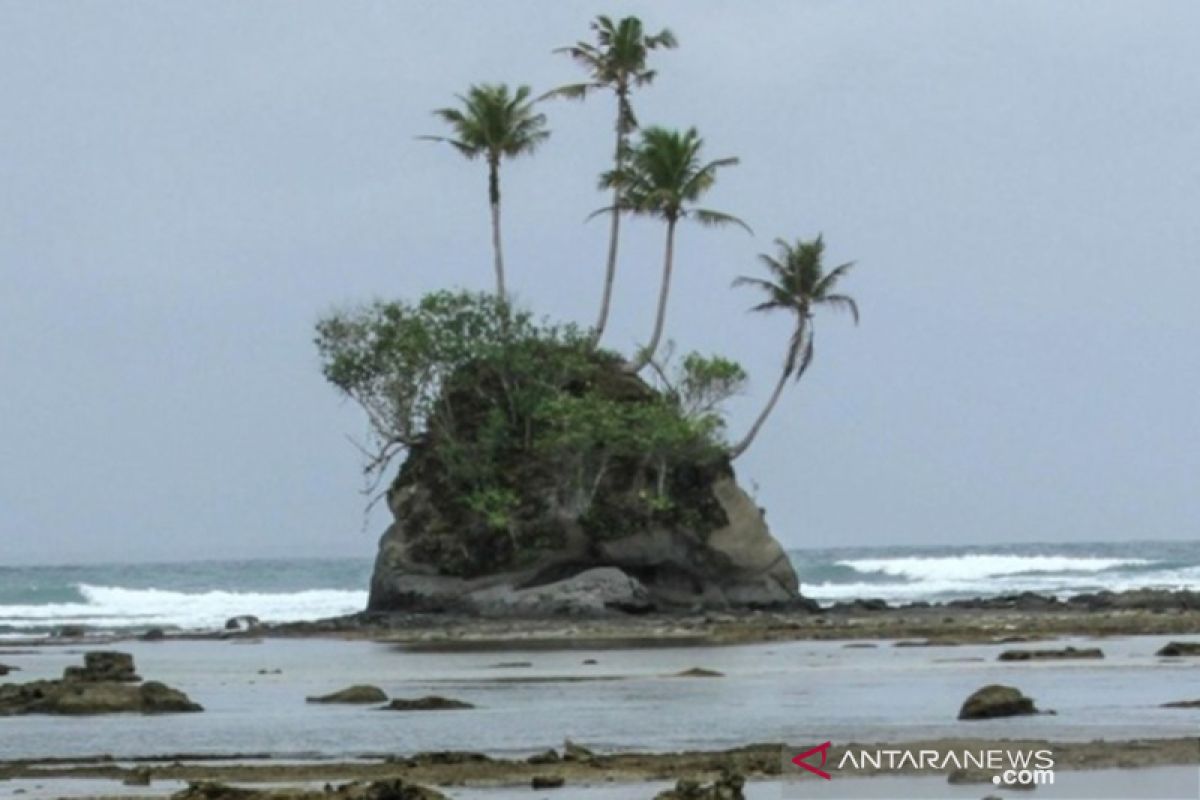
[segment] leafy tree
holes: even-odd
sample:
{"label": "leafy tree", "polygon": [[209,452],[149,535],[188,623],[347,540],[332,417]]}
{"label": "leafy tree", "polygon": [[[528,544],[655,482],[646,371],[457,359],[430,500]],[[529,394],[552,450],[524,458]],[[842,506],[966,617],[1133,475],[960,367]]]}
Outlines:
{"label": "leafy tree", "polygon": [[470,87],[465,95],[458,95],[462,108],[440,108],[433,113],[448,124],[454,133],[451,137],[427,136],[421,138],[450,144],[468,159],[484,158],[488,166],[488,187],[497,296],[502,303],[507,302],[507,297],[501,237],[500,186],[499,172],[502,159],[533,153],[549,136],[545,115],[535,112],[530,87],[521,85],[512,94],[505,84],[477,84]]}
{"label": "leafy tree", "polygon": [[604,286],[598,320],[592,334],[592,345],[597,345],[603,336],[609,316],[617,263],[621,205],[620,179],[629,147],[628,137],[637,127],[637,120],[630,99],[633,88],[649,85],[657,73],[646,65],[650,50],[675,48],[677,43],[671,31],[665,28],[656,34],[647,35],[639,18],[630,15],[615,22],[608,16],[600,15],[590,24],[596,40],[595,44],[582,41],[555,51],[569,56],[588,73],[588,81],[561,86],[544,96],[582,99],[597,91],[612,91],[617,101],[615,128],[614,169],[602,177],[602,188],[611,188],[613,193]]}
{"label": "leafy tree", "polygon": [[844,263],[826,273],[823,261],[825,246],[821,235],[815,239],[810,241],[798,240],[793,244],[777,238],[777,255],[760,254],[759,258],[770,274],[769,279],[741,276],[734,281],[735,286],[750,286],[760,289],[767,299],[750,309],[757,312],[788,311],[794,316],[794,329],[789,342],[781,375],[766,405],[742,440],[731,449],[730,457],[735,459],[748,449],[777,403],[789,378],[799,381],[811,363],[813,356],[813,313],[817,307],[826,307],[849,312],[857,325],[860,313],[853,297],[837,292],[837,285],[853,266],[853,262]]}
{"label": "leafy tree", "polygon": [[622,200],[621,206],[637,213],[662,219],[666,224],[666,241],[660,290],[654,329],[650,342],[630,365],[632,371],[639,371],[653,360],[663,335],[673,267],[675,230],[679,220],[689,217],[706,226],[737,225],[749,231],[749,225],[729,214],[695,206],[696,202],[714,185],[718,169],[738,164],[738,158],[722,158],[704,163],[701,158],[703,141],[694,127],[683,132],[657,127],[643,129],[638,145],[632,149],[626,168],[618,179]]}

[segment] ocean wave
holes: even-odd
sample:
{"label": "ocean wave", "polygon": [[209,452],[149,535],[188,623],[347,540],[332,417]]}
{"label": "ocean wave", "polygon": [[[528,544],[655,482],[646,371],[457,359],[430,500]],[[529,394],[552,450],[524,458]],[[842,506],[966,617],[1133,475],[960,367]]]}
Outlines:
{"label": "ocean wave", "polygon": [[878,598],[893,602],[910,602],[918,600],[943,600],[1002,595],[1030,591],[1065,598],[1073,595],[1104,590],[1117,592],[1138,589],[1200,589],[1200,566],[1154,572],[1116,572],[1099,569],[1052,572],[1048,571],[1027,571],[988,576],[915,579],[908,576],[899,581],[807,582],[800,587],[804,595],[825,603],[863,598]]}
{"label": "ocean wave", "polygon": [[1016,575],[1099,573],[1124,568],[1142,568],[1151,566],[1156,562],[1139,558],[1111,558],[1052,555],[969,554],[943,557],[904,557],[842,560],[837,563],[865,574],[879,574],[909,579],[915,581],[966,581]]}
{"label": "ocean wave", "polygon": [[253,615],[266,622],[304,621],[358,612],[366,606],[366,591],[313,589],[292,592],[268,593],[224,591],[186,592],[80,584],[76,587],[85,602],[30,605],[0,605],[0,629],[27,630],[43,630],[62,625],[84,625],[101,628],[170,627],[193,630],[219,628],[230,616]]}

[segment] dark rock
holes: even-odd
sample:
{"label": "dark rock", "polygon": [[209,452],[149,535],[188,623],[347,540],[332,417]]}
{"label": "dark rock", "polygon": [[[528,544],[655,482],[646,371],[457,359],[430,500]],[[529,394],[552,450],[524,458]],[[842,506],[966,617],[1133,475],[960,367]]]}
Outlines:
{"label": "dark rock", "polygon": [[70,666],[64,669],[63,680],[68,681],[95,682],[111,681],[120,682],[136,682],[141,680],[135,670],[133,658],[130,654],[111,651],[92,651],[84,654],[84,667]]}
{"label": "dark rock", "polygon": [[243,632],[256,630],[261,627],[261,622],[258,617],[251,615],[240,615],[228,619],[224,625],[225,631],[239,631]]}
{"label": "dark rock", "polygon": [[1018,650],[1004,651],[999,655],[998,660],[1003,661],[1035,661],[1058,660],[1087,659],[1101,659],[1105,656],[1099,648],[1089,648],[1079,649],[1072,647],[1067,647],[1062,649]]}
{"label": "dark rock", "polygon": [[380,688],[370,685],[354,685],[326,695],[306,698],[307,702],[314,703],[367,704],[381,703],[388,701],[388,696]]}
{"label": "dark rock", "polygon": [[589,658],[590,659],[584,659],[581,663],[584,665],[594,665],[598,664],[598,660]]}
{"label": "dark rock", "polygon": [[323,790],[297,788],[288,790],[268,789],[245,789],[207,782],[189,784],[188,788],[171,796],[172,800],[326,800],[331,797],[337,800],[450,800],[445,795],[432,789],[397,779],[366,783],[352,783],[343,785],[335,789],[327,784]]}
{"label": "dark rock", "polygon": [[152,782],[152,772],[149,768],[143,767],[139,767],[130,770],[123,780],[123,785],[130,786],[149,786]]}
{"label": "dark rock", "polygon": [[569,761],[590,761],[596,756],[591,750],[575,743],[568,738],[564,743],[563,750],[563,759]]}
{"label": "dark rock", "polygon": [[382,710],[397,711],[437,711],[448,710],[471,709],[476,706],[466,702],[438,696],[427,696],[421,698],[409,699],[400,698],[394,699],[387,705]]}
{"label": "dark rock", "polygon": [[1015,687],[993,684],[981,688],[968,697],[961,708],[957,719],[964,720],[980,719],[1037,714],[1037,710],[1032,699],[1025,696]]}
{"label": "dark rock", "polygon": [[0,664],[0,676],[4,676],[8,674],[13,671],[17,671],[21,668],[8,665]]}
{"label": "dark rock", "polygon": [[87,632],[85,627],[77,625],[66,625],[58,628],[54,633],[55,638],[82,638],[86,636]]}
{"label": "dark rock", "polygon": [[565,779],[559,775],[536,775],[531,780],[531,789],[538,790],[554,789],[563,787],[565,783]]}
{"label": "dark rock", "polygon": [[858,599],[848,602],[838,602],[831,605],[827,611],[833,613],[871,613],[889,610],[889,606],[885,600],[876,598],[870,599]]}
{"label": "dark rock", "polygon": [[561,760],[557,752],[553,749],[549,749],[540,753],[532,755],[526,759],[527,763],[536,765],[540,765],[557,763]]}
{"label": "dark rock", "polygon": [[1200,700],[1190,700],[1188,701],[1177,701],[1165,703],[1160,706],[1163,708],[1200,708]]}
{"label": "dark rock", "polygon": [[139,638],[142,641],[153,642],[165,639],[165,632],[160,628],[151,628],[144,632]]}
{"label": "dark rock", "polygon": [[1200,656],[1200,642],[1171,642],[1162,648],[1156,653],[1157,656],[1168,657]]}
{"label": "dark rock", "polygon": [[705,785],[695,779],[679,779],[673,789],[666,790],[655,796],[655,800],[744,800],[745,796],[743,791],[745,780],[741,775],[725,775],[711,784]]}
{"label": "dark rock", "polygon": [[674,677],[703,678],[713,678],[724,677],[724,674],[718,671],[702,668],[695,667],[675,673]]}
{"label": "dark rock", "polygon": [[181,692],[157,682],[149,682],[139,685],[133,682],[141,679],[135,675],[132,657],[122,653],[95,652],[85,654],[85,667],[68,667],[62,680],[43,680],[20,684],[0,684],[0,716],[24,714],[48,714],[81,715],[116,713],[154,713],[197,712],[203,709]]}
{"label": "dark rock", "polygon": [[528,668],[533,666],[533,663],[528,661],[519,661],[517,662],[502,662],[489,665],[489,668],[496,669]]}

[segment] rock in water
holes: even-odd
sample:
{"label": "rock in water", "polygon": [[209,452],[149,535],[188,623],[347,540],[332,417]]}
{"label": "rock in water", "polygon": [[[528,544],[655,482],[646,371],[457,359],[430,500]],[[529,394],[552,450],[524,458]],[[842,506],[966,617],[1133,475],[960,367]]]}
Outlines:
{"label": "rock in water", "polygon": [[960,709],[958,719],[963,720],[981,719],[1036,714],[1037,710],[1032,699],[1025,696],[1017,689],[1013,687],[993,684],[981,688],[968,697]]}
{"label": "rock in water", "polygon": [[1089,648],[1079,649],[1072,647],[1067,647],[1063,649],[1020,650],[1003,651],[997,659],[1003,661],[1036,661],[1086,659],[1103,659],[1103,652],[1098,648]]}
{"label": "rock in water", "polygon": [[740,775],[726,775],[706,786],[697,780],[689,779],[679,779],[674,788],[661,792],[655,796],[655,800],[744,800],[745,796],[743,790],[745,779]]}
{"label": "rock in water", "polygon": [[468,709],[475,708],[472,704],[466,702],[438,696],[429,696],[421,698],[408,699],[400,698],[394,699],[387,705],[382,710],[397,711],[434,711]]}
{"label": "rock in water", "polygon": [[130,654],[111,651],[92,651],[84,654],[84,667],[70,666],[64,669],[63,680],[68,681],[101,682],[105,681],[126,682],[136,682],[141,680],[135,670],[133,658]]}
{"label": "rock in water", "polygon": [[1170,642],[1155,654],[1164,657],[1200,656],[1200,642]]}
{"label": "rock in water", "polygon": [[387,702],[388,697],[380,688],[370,685],[355,685],[330,694],[306,698],[307,702],[314,703],[370,704]]}
{"label": "rock in water", "polygon": [[67,667],[62,680],[42,680],[21,684],[0,684],[0,715],[37,714],[83,715],[132,712],[145,714],[201,711],[202,707],[191,701],[184,693],[153,681],[138,685],[132,657],[124,653],[94,652],[85,655],[85,665],[81,667]]}

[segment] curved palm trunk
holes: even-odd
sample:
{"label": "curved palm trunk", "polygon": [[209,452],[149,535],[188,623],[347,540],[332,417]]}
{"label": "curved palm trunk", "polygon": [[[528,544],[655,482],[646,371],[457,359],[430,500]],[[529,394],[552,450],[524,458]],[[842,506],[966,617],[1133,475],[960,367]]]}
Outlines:
{"label": "curved palm trunk", "polygon": [[663,272],[657,310],[655,326],[651,340],[632,367],[631,371],[636,372],[645,367],[652,359],[659,346],[663,334],[673,266],[673,255],[675,228],[677,220],[668,218],[666,244],[664,257]]}
{"label": "curved palm trunk", "polygon": [[[610,234],[606,265],[605,281],[599,317],[589,344],[593,349],[598,346],[606,328],[611,306],[611,299],[614,286],[617,261],[620,220],[620,207],[621,193],[619,185],[613,189],[612,214],[610,225]],[[619,174],[623,164],[623,155],[625,151],[625,135],[624,127],[625,101],[623,96],[618,94],[618,111],[616,148],[614,154],[614,169]]]}
{"label": "curved palm trunk", "polygon": [[507,300],[502,249],[499,180],[499,166],[498,159],[490,159],[489,164],[489,196],[491,216],[492,239],[497,296],[501,304],[507,304]]}
{"label": "curved palm trunk", "polygon": [[606,327],[611,305],[611,298],[614,286],[617,260],[620,214],[618,206],[620,199],[620,189],[614,189],[613,198],[613,208],[610,226],[610,236],[606,266],[605,282],[599,316],[590,340],[590,345],[593,349],[597,347],[602,337]]}
{"label": "curved palm trunk", "polygon": [[796,335],[789,349],[788,357],[779,379],[766,405],[742,440],[729,450],[729,457],[731,461],[736,459],[748,449],[756,437],[776,405],[792,373],[799,348],[800,336]]}

